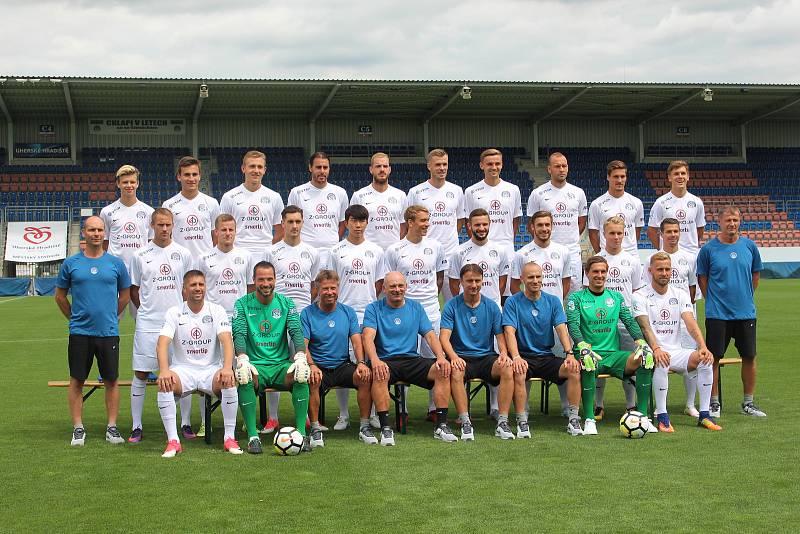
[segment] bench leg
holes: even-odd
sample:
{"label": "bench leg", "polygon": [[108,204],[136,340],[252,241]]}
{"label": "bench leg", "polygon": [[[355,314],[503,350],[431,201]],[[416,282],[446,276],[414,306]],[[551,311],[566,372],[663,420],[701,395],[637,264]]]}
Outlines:
{"label": "bench leg", "polygon": [[720,364],[718,368],[718,394],[720,406],[720,409],[722,409],[723,403],[723,399],[722,376],[722,370],[724,366],[724,365]]}
{"label": "bench leg", "polygon": [[320,425],[325,426],[325,399],[327,394],[330,390],[325,390],[319,389],[319,401],[318,418]]}
{"label": "bench leg", "polygon": [[82,396],[83,401],[85,402],[98,388],[97,386],[93,386],[89,391]]}
{"label": "bench leg", "polygon": [[206,444],[211,444],[213,427],[212,426],[212,414],[213,410],[212,401],[212,396],[203,394],[205,417],[205,427],[206,425],[205,435],[204,439]]}
{"label": "bench leg", "polygon": [[394,385],[394,394],[390,392],[390,396],[395,405],[395,425],[398,432],[402,434],[406,434],[406,424],[403,415],[406,411],[406,405],[405,388],[401,385]]}
{"label": "bench leg", "polygon": [[259,405],[259,409],[260,427],[263,429],[264,426],[266,426],[268,419],[268,412],[266,404],[266,392],[262,392],[258,395]]}

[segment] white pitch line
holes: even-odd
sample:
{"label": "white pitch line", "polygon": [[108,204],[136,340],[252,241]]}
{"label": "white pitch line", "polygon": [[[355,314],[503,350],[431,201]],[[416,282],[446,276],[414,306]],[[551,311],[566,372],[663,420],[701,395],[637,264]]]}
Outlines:
{"label": "white pitch line", "polygon": [[1,304],[9,302],[21,299],[26,298],[29,296],[27,295],[23,295],[25,296],[21,296],[9,299],[0,301],[0,305]]}

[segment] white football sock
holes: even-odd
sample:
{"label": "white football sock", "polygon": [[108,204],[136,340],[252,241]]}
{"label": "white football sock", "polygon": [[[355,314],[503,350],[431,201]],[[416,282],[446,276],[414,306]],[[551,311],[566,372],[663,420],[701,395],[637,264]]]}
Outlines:
{"label": "white football sock", "polygon": [[176,409],[175,396],[173,392],[158,392],[157,397],[158,406],[160,414],[167,436],[168,441],[178,440],[178,432],[176,424]]}
{"label": "white football sock", "polygon": [[146,381],[134,376],[131,387],[131,405],[132,429],[141,428],[142,426],[142,417],[146,388]]}
{"label": "white football sock", "polygon": [[655,413],[658,414],[667,413],[668,374],[668,368],[666,367],[659,366],[654,369],[652,383],[653,392],[655,397],[656,409]]}
{"label": "white football sock", "polygon": [[[181,422],[181,426],[191,426],[191,416],[192,400],[193,394],[183,396],[180,400]],[[200,402],[202,412],[204,402]]]}
{"label": "white football sock", "polygon": [[686,393],[686,406],[694,406],[695,401],[696,393],[698,389],[698,370],[696,369],[692,371],[688,371],[683,375],[683,379]]}
{"label": "white football sock", "polygon": [[487,387],[489,387],[490,397],[490,410],[495,410],[499,411],[497,397],[498,390],[498,386],[494,386],[487,383]]}
{"label": "white football sock", "polygon": [[436,410],[436,406],[434,401],[433,398],[433,389],[429,390],[429,403],[428,410],[429,412],[434,411]]}
{"label": "white football sock", "polygon": [[224,426],[224,439],[234,438],[238,407],[238,391],[236,387],[221,389],[221,404]]}
{"label": "white football sock", "polygon": [[349,418],[349,401],[350,389],[336,389],[335,391],[339,409],[339,413],[340,417]]}
{"label": "white football sock", "polygon": [[569,403],[567,397],[567,381],[557,385],[558,391],[559,393],[562,412],[567,412],[569,409]]}
{"label": "white football sock", "polygon": [[696,369],[697,373],[696,382],[699,393],[699,411],[709,411],[711,399],[711,391],[713,380],[713,368],[711,364],[700,363]]}
{"label": "white football sock", "polygon": [[626,377],[622,382],[623,389],[625,394],[626,402],[626,408],[636,406],[636,389],[634,377]]}
{"label": "white football sock", "polygon": [[266,394],[267,396],[269,412],[269,418],[273,419],[278,420],[278,411],[280,399],[280,392],[270,392]]}
{"label": "white football sock", "polygon": [[[602,408],[604,405],[604,395],[606,383],[606,378],[597,378],[596,382],[595,401],[595,407]],[[593,414],[587,414],[587,417],[591,416]]]}

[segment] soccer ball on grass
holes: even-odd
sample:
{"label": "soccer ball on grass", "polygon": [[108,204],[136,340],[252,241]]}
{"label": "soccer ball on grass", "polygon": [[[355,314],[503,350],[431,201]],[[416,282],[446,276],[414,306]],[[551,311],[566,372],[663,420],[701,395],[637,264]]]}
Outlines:
{"label": "soccer ball on grass", "polygon": [[619,428],[622,435],[628,438],[638,439],[644,437],[646,433],[646,430],[643,425],[642,420],[645,416],[643,414],[637,411],[627,411],[622,416],[619,423]]}
{"label": "soccer ball on grass", "polygon": [[297,429],[293,427],[282,427],[274,434],[273,443],[276,454],[286,456],[298,455],[300,453],[303,443],[303,437]]}

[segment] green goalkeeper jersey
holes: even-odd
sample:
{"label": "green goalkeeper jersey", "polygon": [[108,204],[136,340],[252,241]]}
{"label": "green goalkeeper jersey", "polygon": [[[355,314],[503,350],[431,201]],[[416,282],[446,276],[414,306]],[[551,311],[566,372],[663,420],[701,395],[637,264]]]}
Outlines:
{"label": "green goalkeeper jersey", "polygon": [[287,337],[288,333],[298,351],[304,350],[304,340],[300,319],[292,299],[278,293],[273,293],[273,300],[267,306],[261,303],[254,292],[241,297],[235,302],[232,326],[234,345],[237,354],[242,352],[247,353],[252,364],[273,364],[285,362],[290,357]]}
{"label": "green goalkeeper jersey", "polygon": [[623,295],[617,291],[606,289],[599,296],[586,287],[581,290],[573,293],[568,298],[566,315],[569,333],[576,344],[583,341],[589,343],[595,351],[611,352],[619,350],[620,344],[619,332],[617,325],[620,320],[634,339],[643,338],[641,330],[631,313],[629,308],[625,303]]}

